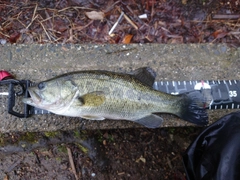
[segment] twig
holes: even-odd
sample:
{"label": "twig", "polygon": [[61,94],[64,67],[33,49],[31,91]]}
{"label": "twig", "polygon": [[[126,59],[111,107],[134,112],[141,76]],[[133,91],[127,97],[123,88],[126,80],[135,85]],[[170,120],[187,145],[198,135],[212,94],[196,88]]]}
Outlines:
{"label": "twig", "polygon": [[216,14],[212,16],[212,19],[226,19],[224,20],[233,19],[239,19],[240,18],[240,14]]}
{"label": "twig", "polygon": [[84,7],[72,6],[74,7],[68,7],[61,9],[57,11],[59,13],[63,11],[65,11],[69,9],[74,9],[75,10],[79,9],[88,10],[96,10],[96,9]]}
{"label": "twig", "polygon": [[[57,40],[62,38],[55,39],[57,38],[53,37],[55,36],[55,34],[50,32],[49,35],[51,38],[52,39],[56,42],[59,41]],[[49,30],[48,29],[48,31],[49,31]]]}
{"label": "twig", "polygon": [[106,13],[112,10],[116,4],[120,3],[120,1],[116,1],[115,3],[111,4],[111,6],[110,7],[106,7],[108,8],[104,10],[104,13]]}
{"label": "twig", "polygon": [[152,19],[154,14],[154,10],[155,0],[152,0],[152,4],[151,15],[151,19]]}
{"label": "twig", "polygon": [[90,25],[90,24],[94,22],[93,21],[92,19],[89,23],[84,26],[75,26],[73,25],[72,29],[78,31],[80,31],[84,29]]}
{"label": "twig", "polygon": [[75,166],[73,160],[71,149],[67,147],[67,151],[68,153],[69,159],[73,173],[74,173],[76,180],[80,179],[78,178]]}
{"label": "twig", "polygon": [[126,6],[129,11],[133,14],[134,18],[136,18],[140,24],[143,24],[143,22],[133,11],[129,5]]}
{"label": "twig", "polygon": [[18,18],[17,21],[24,27],[25,27],[26,30],[26,27],[24,23],[22,23]]}
{"label": "twig", "polygon": [[9,167],[5,172],[8,173],[12,171],[15,167],[19,165],[24,158],[22,157],[20,158]]}
{"label": "twig", "polygon": [[136,26],[131,19],[124,13],[123,13],[124,12],[119,9],[121,8],[117,9],[122,13],[124,14],[123,15],[126,20],[137,30],[138,30],[137,24]]}
{"label": "twig", "polygon": [[98,7],[99,9],[100,7],[100,5],[96,3],[91,0],[88,0],[91,4]]}
{"label": "twig", "polygon": [[236,35],[240,35],[240,32],[236,31],[232,31],[227,34]]}
{"label": "twig", "polygon": [[117,20],[116,22],[111,29],[108,34],[111,36],[112,33],[122,18],[122,17],[124,14],[124,12],[121,12],[121,14]]}
{"label": "twig", "polygon": [[38,4],[36,2],[36,6],[35,6],[33,14],[32,19],[28,26],[25,28],[28,29],[30,27],[33,22],[37,17],[38,15],[35,16],[37,10]]}
{"label": "twig", "polygon": [[69,38],[65,41],[68,42],[73,43],[74,42],[73,35],[73,29],[71,27],[69,30]]}
{"label": "twig", "polygon": [[45,33],[51,42],[51,38],[43,25],[41,21],[38,21],[41,25]]}
{"label": "twig", "polygon": [[0,34],[1,34],[6,37],[9,38],[10,38],[10,36],[6,34],[3,34],[0,30]]}
{"label": "twig", "polygon": [[8,19],[8,20],[2,23],[1,22],[1,27],[6,27],[10,24],[15,20],[18,20],[19,16],[21,13],[21,12],[17,14],[16,14],[9,18]]}

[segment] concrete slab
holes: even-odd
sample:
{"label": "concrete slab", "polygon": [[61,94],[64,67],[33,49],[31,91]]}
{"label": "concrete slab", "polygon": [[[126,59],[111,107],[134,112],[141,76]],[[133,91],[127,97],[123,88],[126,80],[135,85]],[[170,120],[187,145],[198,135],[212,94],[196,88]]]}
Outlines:
{"label": "concrete slab", "polygon": [[[41,45],[37,44],[21,45],[10,45],[8,44],[0,47],[0,68],[12,73],[19,79],[29,79],[33,81],[41,81],[67,72],[79,70],[98,69],[122,72],[130,72],[137,68],[145,66],[152,67],[157,73],[157,80],[199,80],[204,79],[208,80],[227,79],[240,79],[240,48],[236,49],[230,48],[223,44],[198,44],[176,45],[150,44],[115,45],[85,44],[74,45],[70,44],[59,45],[51,44]],[[10,115],[6,111],[6,103],[2,97],[0,104],[0,132],[27,131],[48,131],[73,129],[78,127],[84,129],[104,129],[129,128],[142,127],[137,124],[126,121],[116,121],[112,120],[96,121],[81,120],[78,118],[72,118],[53,115],[47,115],[35,116],[25,119],[20,119]],[[176,126],[186,126],[193,125],[170,115],[161,115],[165,119],[163,127]],[[209,113],[210,123],[222,116],[232,111],[229,110],[211,110]],[[18,103],[17,108],[21,108]]]}

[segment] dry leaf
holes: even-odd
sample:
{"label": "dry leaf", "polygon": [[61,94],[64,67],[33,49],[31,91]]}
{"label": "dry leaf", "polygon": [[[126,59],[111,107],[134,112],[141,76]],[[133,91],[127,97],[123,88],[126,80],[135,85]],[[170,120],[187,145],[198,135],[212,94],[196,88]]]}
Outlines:
{"label": "dry leaf", "polygon": [[134,35],[128,34],[123,38],[122,43],[125,44],[129,44],[130,43],[133,36]]}
{"label": "dry leaf", "polygon": [[9,40],[10,43],[15,43],[20,39],[21,35],[19,32],[14,32],[14,33],[10,35]]}
{"label": "dry leaf", "polygon": [[217,30],[212,34],[215,39],[217,39],[225,37],[227,34],[227,33],[220,29],[218,30]]}
{"label": "dry leaf", "polygon": [[90,12],[86,12],[86,16],[90,19],[95,20],[103,20],[105,16],[106,15],[102,12],[92,11]]}

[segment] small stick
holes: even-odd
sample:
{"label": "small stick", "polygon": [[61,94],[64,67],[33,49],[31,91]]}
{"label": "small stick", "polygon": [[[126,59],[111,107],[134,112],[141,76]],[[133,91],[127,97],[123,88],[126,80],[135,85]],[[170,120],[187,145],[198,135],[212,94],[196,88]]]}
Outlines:
{"label": "small stick", "polygon": [[109,7],[106,7],[108,8],[104,10],[104,13],[106,13],[110,11],[114,8],[114,6],[120,2],[122,1],[117,0],[119,1],[117,1],[114,3]]}
{"label": "small stick", "polygon": [[92,22],[93,24],[93,20],[92,19],[89,23],[84,26],[78,26],[74,27],[74,24],[72,28],[74,30],[80,31],[83,30],[83,29],[88,27]]}
{"label": "small stick", "polygon": [[[8,38],[10,38],[10,36],[6,34],[4,34],[0,31],[0,34]],[[0,29],[1,30],[1,29]]]}
{"label": "small stick", "polygon": [[212,19],[239,19],[240,18],[240,14],[216,14],[212,16]]}
{"label": "small stick", "polygon": [[[22,26],[26,27],[25,24],[23,24],[18,18],[17,20]],[[26,28],[25,27],[25,29],[26,29]]]}
{"label": "small stick", "polygon": [[151,15],[151,19],[152,19],[154,14],[154,10],[155,0],[152,0],[152,4]]}
{"label": "small stick", "polygon": [[96,9],[84,7],[72,6],[74,7],[68,7],[58,10],[58,14],[59,13],[63,11],[67,11],[65,10],[71,9],[78,10],[76,9],[90,10],[96,10]]}
{"label": "small stick", "polygon": [[32,19],[28,26],[25,28],[28,29],[30,27],[33,22],[37,17],[38,15],[35,16],[37,9],[38,5],[37,2],[33,13]]}
{"label": "small stick", "polygon": [[67,151],[68,153],[69,159],[71,166],[72,169],[76,179],[77,180],[79,179],[77,175],[76,169],[74,164],[72,154],[71,149],[67,147]]}
{"label": "small stick", "polygon": [[43,29],[50,41],[51,41],[51,38],[47,32],[44,26],[41,21],[38,21],[41,25]]}
{"label": "small stick", "polygon": [[68,37],[67,42],[72,42],[70,43],[74,42],[73,35],[73,29],[71,27],[69,30],[69,39]]}
{"label": "small stick", "polygon": [[139,23],[143,24],[142,20],[135,14],[129,5],[126,6],[127,8],[133,15],[138,21]]}
{"label": "small stick", "polygon": [[131,19],[124,13],[123,13],[124,12],[119,9],[121,8],[117,9],[122,13],[124,14],[123,15],[126,20],[137,30],[138,30],[137,24],[136,26]]}
{"label": "small stick", "polygon": [[122,11],[121,14],[117,20],[116,22],[111,29],[108,34],[111,35],[114,30],[122,18],[122,17],[124,14]]}

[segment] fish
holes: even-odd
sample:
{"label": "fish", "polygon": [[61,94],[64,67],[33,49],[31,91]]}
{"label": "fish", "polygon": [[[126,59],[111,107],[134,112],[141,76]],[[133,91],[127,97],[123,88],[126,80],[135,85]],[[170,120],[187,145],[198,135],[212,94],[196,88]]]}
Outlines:
{"label": "fish", "polygon": [[100,70],[89,70],[72,72],[61,75],[48,80],[42,81],[28,88],[28,91],[31,97],[25,98],[22,101],[26,104],[49,111],[55,114],[64,116],[79,117],[90,120],[102,120],[106,119],[119,120],[127,120],[135,122],[149,128],[156,128],[161,127],[163,120],[158,114],[165,113],[175,115],[184,120],[199,125],[206,125],[208,122],[208,116],[206,111],[202,93],[199,91],[194,91],[189,93],[178,95],[173,95],[158,91],[152,88],[155,80],[156,74],[150,67],[142,67],[130,73],[123,73]]}

